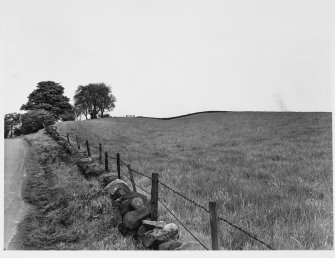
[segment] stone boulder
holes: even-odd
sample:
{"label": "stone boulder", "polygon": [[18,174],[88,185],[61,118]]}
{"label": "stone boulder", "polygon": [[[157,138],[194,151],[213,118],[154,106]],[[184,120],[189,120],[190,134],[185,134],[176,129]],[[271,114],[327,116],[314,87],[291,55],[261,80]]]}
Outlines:
{"label": "stone boulder", "polygon": [[118,177],[118,176],[113,173],[109,173],[101,175],[100,179],[101,183],[104,187],[106,186],[113,181],[119,178]]}
{"label": "stone boulder", "polygon": [[138,229],[137,236],[139,238],[143,237],[145,233],[153,229],[154,229],[154,227],[150,225],[146,225],[142,224]]}
{"label": "stone boulder", "polygon": [[82,164],[88,164],[93,163],[93,159],[89,157],[85,158],[82,158],[77,161],[78,165],[79,163]]}
{"label": "stone boulder", "polygon": [[120,203],[120,211],[121,215],[123,215],[128,212],[131,211],[138,209],[142,209],[142,208],[146,207],[150,210],[149,202],[147,198],[142,194],[134,192],[130,192],[122,196],[119,199],[115,200]]}
{"label": "stone boulder", "polygon": [[82,156],[87,157],[85,158],[89,158],[86,148],[87,147],[80,146],[80,150],[79,148],[78,153]]}
{"label": "stone boulder", "polygon": [[131,208],[135,210],[138,209],[144,208],[144,204],[142,199],[139,197],[135,197],[137,198],[133,198],[130,203]]}
{"label": "stone boulder", "polygon": [[137,237],[137,233],[138,229],[132,229],[126,228],[122,222],[118,224],[118,229],[120,233],[124,236],[130,236],[134,238],[135,240]]}
{"label": "stone boulder", "polygon": [[87,168],[86,169],[86,165],[93,163],[93,160],[92,159],[88,157],[89,158],[81,158],[76,161],[76,165],[77,165],[80,171],[80,172],[84,174]]}
{"label": "stone boulder", "polygon": [[179,247],[182,246],[183,242],[172,240],[167,242],[166,242],[159,245],[158,249],[161,250],[174,250]]}
{"label": "stone boulder", "polygon": [[178,240],[179,236],[178,230],[178,226],[177,225],[173,223],[168,223],[170,224],[167,224],[161,229],[156,228],[152,230],[148,231],[140,238],[144,246],[148,248],[150,247],[154,247],[166,242],[174,240]]}
{"label": "stone boulder", "polygon": [[77,163],[77,165],[81,173],[86,176],[97,176],[102,174],[106,171],[102,168],[102,166],[96,163],[92,163],[92,159],[90,158],[81,158]]}
{"label": "stone boulder", "polygon": [[118,179],[116,179],[110,183],[104,188],[103,192],[109,194],[112,198],[114,200],[127,194],[131,192],[131,191],[128,185],[125,181]]}
{"label": "stone boulder", "polygon": [[146,225],[154,227],[151,229],[156,228],[162,228],[167,224],[163,221],[158,221],[146,220],[142,220],[142,222],[145,226]]}
{"label": "stone boulder", "polygon": [[[142,194],[135,192],[129,192],[128,194],[124,195],[117,200],[117,201],[122,203],[123,202],[127,200],[133,200],[131,199],[136,198],[138,197],[142,199],[143,203],[149,202],[148,201],[148,200],[146,196]],[[130,188],[128,184],[126,185]]]}
{"label": "stone boulder", "polygon": [[124,227],[128,228],[129,229],[138,229],[142,224],[142,220],[146,218],[150,217],[150,210],[146,207],[139,209],[128,212],[123,216],[123,220],[122,220]]}

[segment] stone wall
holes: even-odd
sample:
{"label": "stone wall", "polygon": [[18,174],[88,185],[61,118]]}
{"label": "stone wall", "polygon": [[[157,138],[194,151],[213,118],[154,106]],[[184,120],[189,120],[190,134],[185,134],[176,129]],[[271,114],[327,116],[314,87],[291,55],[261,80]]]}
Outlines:
{"label": "stone wall", "polygon": [[147,249],[162,250],[203,250],[203,248],[198,242],[184,242],[179,239],[179,229],[177,225],[173,223],[169,223],[162,221],[150,221],[151,213],[150,201],[143,194],[132,191],[130,186],[124,181],[118,178],[117,174],[111,173],[106,173],[103,165],[96,161],[95,157],[88,157],[85,151],[79,151],[75,148],[64,138],[58,133],[55,126],[49,126],[44,130],[63,147],[67,154],[74,156],[77,167],[81,174],[88,179],[94,177],[99,180],[101,187],[102,194],[109,196],[112,203],[118,207],[122,219],[117,227],[123,235],[131,235],[134,239],[140,241]]}

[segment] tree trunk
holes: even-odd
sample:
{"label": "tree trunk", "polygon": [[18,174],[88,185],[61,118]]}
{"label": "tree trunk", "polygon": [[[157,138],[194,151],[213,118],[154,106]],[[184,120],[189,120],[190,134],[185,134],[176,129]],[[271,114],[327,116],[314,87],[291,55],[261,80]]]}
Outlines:
{"label": "tree trunk", "polygon": [[90,112],[91,119],[96,119],[97,117],[97,112],[92,112],[91,114]]}

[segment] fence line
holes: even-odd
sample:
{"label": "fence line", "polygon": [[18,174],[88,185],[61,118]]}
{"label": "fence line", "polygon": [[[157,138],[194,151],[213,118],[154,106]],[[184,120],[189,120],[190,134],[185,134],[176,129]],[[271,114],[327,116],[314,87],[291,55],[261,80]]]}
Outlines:
{"label": "fence line", "polygon": [[91,146],[93,148],[99,151],[100,150],[99,147]]}
{"label": "fence line", "polygon": [[127,165],[124,161],[123,162],[121,158],[120,161],[123,165],[127,166]]}
{"label": "fence line", "polygon": [[177,220],[190,235],[198,242],[207,250],[209,249],[197,238],[197,237],[193,235],[191,231],[187,229],[187,227],[176,217],[166,205],[167,204],[164,204],[160,199],[159,201],[172,216]]}
{"label": "fence line", "polygon": [[160,184],[176,194],[190,202],[196,206],[204,210],[208,213],[209,213],[209,210],[207,209],[203,206],[199,204],[187,197],[180,193],[168,186],[164,183],[160,181],[159,182]]}
{"label": "fence line", "polygon": [[132,172],[133,172],[144,177],[148,178],[149,179],[153,179],[151,177],[137,171],[132,168],[131,167]]}
{"label": "fence line", "polygon": [[[249,236],[255,240],[261,243],[267,247],[271,250],[276,250],[270,246],[262,241],[258,239],[250,233],[246,231],[240,227],[235,225],[227,220],[221,217],[218,219],[225,222],[236,229],[237,229],[241,231]],[[165,187],[176,194],[190,202],[196,206],[204,210],[208,213],[210,211],[203,206],[197,203],[189,198],[178,192],[159,180],[158,183]],[[151,179],[152,178],[147,176],[142,174],[144,176]],[[171,213],[178,221],[180,223],[181,223],[175,216]],[[159,200],[166,208],[167,210],[167,207]],[[131,170],[135,172],[136,173],[137,173],[133,169]],[[141,175],[141,173],[138,173],[139,174]],[[126,177],[130,180],[127,176]],[[188,231],[185,227],[184,228]],[[125,162],[124,164],[126,164]]]}
{"label": "fence line", "polygon": [[[164,204],[161,200],[158,200],[168,212],[168,213],[172,215],[186,231],[201,245],[207,250],[209,249],[192,233],[172,212],[167,206],[168,205]],[[146,193],[151,196],[151,193],[146,190],[137,184],[135,183],[136,186]],[[121,170],[126,178],[130,181],[130,178]]]}
{"label": "fence line", "polygon": [[[221,221],[223,221],[234,228],[239,230],[253,239],[262,244],[271,250],[277,250],[268,244],[267,244],[253,235],[247,231],[223,218],[219,216],[218,219]],[[185,196],[181,193],[175,190],[169,186],[159,180],[158,179],[158,183],[165,187],[174,193],[195,205],[195,206],[200,208],[204,210],[208,213],[210,212],[208,209]],[[207,251],[209,249],[203,245],[178,219],[168,208],[165,204],[158,200],[175,219],[184,227],[186,231],[192,235]],[[140,172],[135,170],[131,167],[132,172],[152,180],[152,177],[146,175]],[[69,136],[69,134],[65,135],[59,134],[62,136],[67,138],[69,143],[72,145],[69,140],[70,139],[77,141],[78,139],[78,144],[80,138],[76,136],[76,140]],[[143,191],[150,195],[152,195],[151,194],[141,187],[135,183],[135,185]],[[120,166],[120,170],[124,176],[130,180],[130,178],[126,176],[124,172],[121,168],[123,166]],[[123,165],[128,166],[123,160],[119,158],[120,163]],[[116,160],[118,159],[108,155],[108,159],[109,158]],[[100,150],[99,147],[91,146],[92,148]],[[108,166],[112,168],[110,163]]]}
{"label": "fence line", "polygon": [[111,156],[109,156],[107,157],[113,160],[116,160],[116,158]]}
{"label": "fence line", "polygon": [[250,233],[246,231],[240,227],[233,224],[227,220],[221,217],[219,217],[219,220],[221,220],[225,222],[231,226],[241,231],[250,237],[266,246],[267,247],[271,250],[275,250],[274,248],[265,243],[261,240],[257,238]]}

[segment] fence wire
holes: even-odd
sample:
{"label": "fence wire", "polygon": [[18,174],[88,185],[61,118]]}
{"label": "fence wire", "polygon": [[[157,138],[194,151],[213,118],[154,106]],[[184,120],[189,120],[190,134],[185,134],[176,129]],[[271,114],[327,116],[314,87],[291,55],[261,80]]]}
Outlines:
{"label": "fence wire", "polygon": [[191,231],[187,229],[187,227],[175,216],[172,212],[162,201],[158,200],[165,208],[183,227],[195,240],[199,243],[207,250],[209,249],[194,235],[193,235]]}
{"label": "fence wire", "polygon": [[152,177],[148,176],[137,171],[131,168],[132,172],[133,172],[147,178],[151,180],[152,180]]}
{"label": "fence wire", "polygon": [[109,167],[111,172],[113,172],[117,173],[117,167],[116,169],[115,165],[109,163],[108,166]]}
{"label": "fence wire", "polygon": [[120,157],[120,161],[121,165],[123,165],[127,166],[127,165]]}
{"label": "fence wire", "polygon": [[[168,213],[172,215],[186,231],[201,245],[207,250],[209,249],[193,234],[172,212],[161,200],[158,200],[168,212]],[[150,193],[146,190],[135,183],[136,186],[146,193],[151,196],[151,193]],[[131,181],[129,177],[125,175],[125,174],[121,169],[121,171],[127,179]]]}
{"label": "fence wire", "polygon": [[[100,151],[100,148],[93,145],[89,145],[89,147],[97,150]],[[75,142],[77,142],[77,139],[74,138],[69,135],[69,139]],[[78,140],[78,145],[83,146],[86,144],[82,145],[84,144],[80,144],[80,140],[82,140],[81,138],[77,136]],[[107,156],[109,159],[116,160],[116,158],[108,155],[107,153]],[[104,153],[108,150],[104,150],[103,146],[102,145],[101,151]],[[67,135],[65,135],[59,134],[62,136],[66,138],[67,138]],[[72,145],[71,142],[70,144]],[[121,159],[120,160],[121,162]]]}
{"label": "fence wire", "polygon": [[203,206],[199,204],[187,197],[175,190],[168,186],[164,183],[159,180],[159,182],[160,184],[176,194],[183,198],[192,203],[196,206],[204,210],[208,213],[209,213],[209,210]]}
{"label": "fence wire", "polygon": [[107,157],[113,160],[116,160],[116,158],[108,155],[107,153]]}
{"label": "fence wire", "polygon": [[221,217],[219,217],[219,220],[221,220],[225,222],[231,226],[239,230],[255,240],[260,243],[264,245],[270,249],[271,250],[275,250],[274,248],[269,245],[265,243],[261,240],[257,238],[250,233],[246,231],[240,227],[233,224],[227,220]]}
{"label": "fence wire", "polygon": [[[133,170],[131,171],[137,174],[147,178],[151,180],[153,178],[151,177],[146,175],[140,172],[135,170],[132,168],[129,169]],[[128,164],[126,164],[121,158],[120,160],[121,164],[126,165],[124,166],[128,166]]]}
{"label": "fence wire", "polygon": [[[271,250],[275,250],[274,248],[265,243],[261,240],[257,238],[250,233],[240,227],[235,225],[227,220],[221,217],[219,217],[219,219],[225,222],[236,229],[237,229],[244,233],[255,240],[269,248]],[[192,203],[196,206],[205,210],[208,214],[209,212],[210,211],[203,206],[190,199],[177,191],[168,186],[160,181],[159,182],[160,184],[173,192],[183,198]]]}
{"label": "fence wire", "polygon": [[[264,245],[271,250],[277,250],[268,244],[267,244],[249,232],[236,225],[235,225],[231,222],[219,216],[219,221],[223,221],[231,226],[236,229],[239,230],[253,239],[260,243]],[[177,195],[181,197],[190,202],[196,206],[204,210],[208,213],[210,213],[208,209],[189,198],[177,191],[172,188],[159,180],[158,183],[165,187]],[[162,201],[158,200],[166,209],[184,228],[187,232],[191,234],[193,238],[197,240],[207,251],[209,249],[204,245],[188,230],[168,208]],[[130,168],[133,172],[149,179],[152,179],[152,177],[146,175],[132,168]],[[152,194],[150,193],[135,183],[136,186],[146,193],[150,195]],[[120,165],[120,169],[122,173],[125,177],[131,181],[129,177],[125,175],[127,174],[121,169]],[[78,143],[80,146],[79,142],[80,138],[78,137],[75,139],[69,136],[69,139],[73,139],[71,140],[76,141],[78,139]],[[118,172],[115,170],[113,171],[113,164],[108,164],[108,165],[111,169],[112,172]],[[127,166],[129,166],[121,159],[119,159],[121,164]],[[107,154],[107,157],[111,159],[116,160],[116,158],[112,157]],[[89,146],[95,149],[100,150],[100,148],[95,146]],[[60,134],[60,136],[67,138],[67,135],[64,135]]]}

